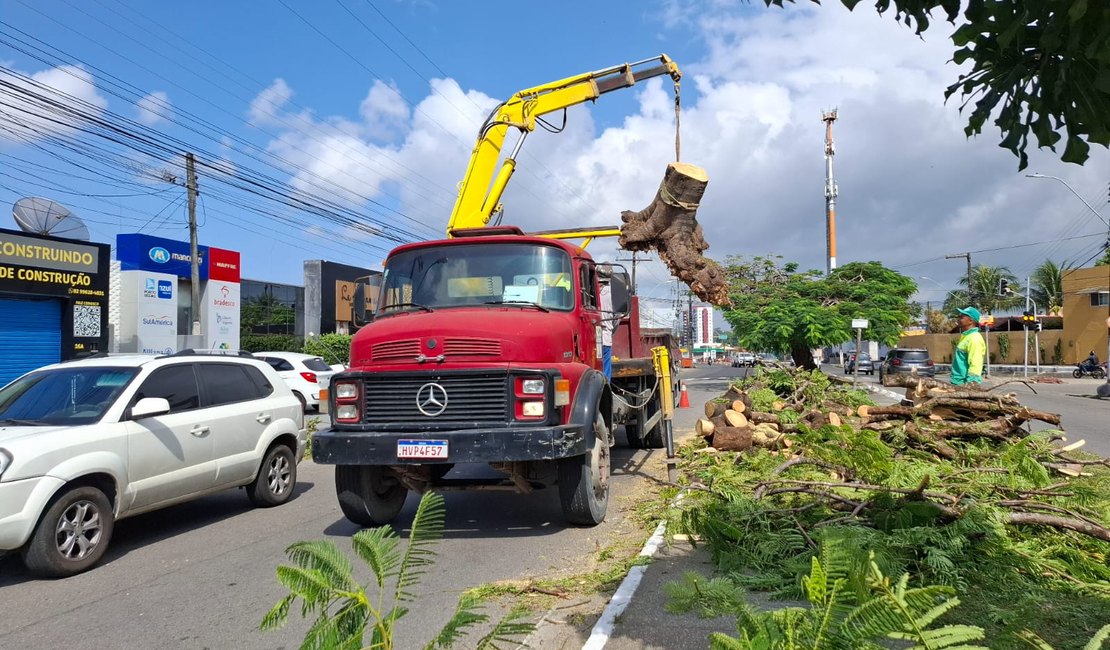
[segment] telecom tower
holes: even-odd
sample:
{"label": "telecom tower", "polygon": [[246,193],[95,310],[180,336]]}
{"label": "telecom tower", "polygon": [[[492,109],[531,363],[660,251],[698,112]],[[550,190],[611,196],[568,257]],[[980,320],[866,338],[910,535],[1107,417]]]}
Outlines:
{"label": "telecom tower", "polygon": [[836,255],[835,222],[835,205],[838,189],[833,176],[833,159],[835,152],[832,134],[832,127],[837,118],[837,109],[822,113],[822,119],[826,125],[825,148],[826,174],[825,192],[826,208],[827,273],[831,273],[833,269],[837,268]]}

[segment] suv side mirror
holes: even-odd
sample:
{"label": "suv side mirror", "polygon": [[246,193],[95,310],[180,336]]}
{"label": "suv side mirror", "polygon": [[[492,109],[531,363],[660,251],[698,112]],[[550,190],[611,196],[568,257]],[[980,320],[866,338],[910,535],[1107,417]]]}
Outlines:
{"label": "suv side mirror", "polygon": [[140,400],[131,408],[131,419],[136,420],[147,417],[166,414],[170,412],[170,404],[166,398],[152,397],[148,397]]}

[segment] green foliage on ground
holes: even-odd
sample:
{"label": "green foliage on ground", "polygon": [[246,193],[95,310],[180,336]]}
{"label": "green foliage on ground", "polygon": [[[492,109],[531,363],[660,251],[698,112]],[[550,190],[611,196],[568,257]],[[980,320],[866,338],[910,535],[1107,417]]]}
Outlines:
{"label": "green foliage on ground", "polygon": [[[1096,457],[1069,454],[1087,462],[1081,476],[1065,477],[1048,466],[1062,462],[1050,430],[1002,441],[981,438],[947,439],[956,456],[947,460],[912,438],[903,424],[883,423],[880,431],[849,424],[811,428],[800,422],[789,451],[756,448],[740,453],[703,454],[690,445],[679,449],[683,470],[694,488],[673,521],[674,528],[703,540],[729,585],[768,592],[774,598],[796,599],[808,595],[802,582],[823,539],[835,534],[839,548],[852,555],[855,566],[843,587],[858,596],[868,593],[870,563],[885,576],[912,574],[923,583],[955,589],[966,604],[946,614],[940,623],[982,625],[992,648],[1026,648],[1036,633],[1049,645],[1031,647],[1079,648],[1110,621],[1110,540],[1049,524],[1019,524],[1013,513],[1037,513],[1110,528],[1110,469]],[[737,385],[756,401],[797,398],[796,410],[806,410],[829,400],[843,404],[848,391],[811,373],[764,370]],[[718,647],[778,647],[752,645]]]}
{"label": "green foliage on ground", "polygon": [[[297,542],[285,551],[293,564],[277,567],[277,579],[289,592],[265,616],[260,625],[261,630],[278,629],[284,625],[294,604],[301,602],[301,616],[314,619],[301,645],[302,649],[355,650],[362,648],[389,650],[396,648],[394,637],[397,623],[419,600],[416,588],[435,561],[434,544],[442,538],[445,522],[444,500],[441,495],[426,491],[421,499],[404,549],[397,533],[389,526],[360,530],[351,539],[354,552],[372,572],[372,580],[364,586],[355,578],[352,562],[329,540]],[[482,600],[471,593],[464,591],[450,620],[426,646],[425,650],[454,647],[473,627],[489,622],[489,616],[480,611]],[[526,613],[524,609],[514,609],[481,638],[466,647],[488,650],[517,647],[520,640],[534,629],[534,625],[522,620]]]}
{"label": "green foliage on ground", "polygon": [[[747,604],[743,588],[728,578],[705,579],[694,573],[685,574],[682,582],[668,585],[668,612],[696,611],[707,616],[732,615],[737,619],[738,637],[717,633],[710,634],[710,647],[725,649],[791,650],[797,648],[820,650],[878,650],[889,646],[880,642],[894,639],[917,643],[914,647],[942,649],[987,650],[967,643],[985,638],[983,628],[969,625],[935,625],[937,620],[960,604],[954,589],[944,586],[911,587],[909,573],[892,582],[872,559],[861,568],[854,550],[842,545],[835,533],[822,536],[818,554],[811,558],[809,573],[799,582],[810,607],[789,607],[772,611],[759,611]],[[861,574],[866,577],[861,585],[853,585]]]}

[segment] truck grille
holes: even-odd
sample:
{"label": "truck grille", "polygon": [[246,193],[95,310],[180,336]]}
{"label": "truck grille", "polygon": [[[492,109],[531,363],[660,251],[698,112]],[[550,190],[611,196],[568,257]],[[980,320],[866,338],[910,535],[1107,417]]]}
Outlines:
{"label": "truck grille", "polygon": [[404,358],[413,359],[420,354],[420,344],[418,339],[411,339],[407,340],[401,340],[379,343],[372,345],[371,354],[372,361],[381,361]]}
{"label": "truck grille", "polygon": [[487,339],[453,338],[446,338],[444,344],[444,352],[448,357],[457,356],[501,356],[502,352],[500,341]]}
{"label": "truck grille", "polygon": [[[463,425],[486,424],[506,424],[508,420],[508,375],[503,372],[481,372],[452,375],[419,374],[415,375],[376,374],[364,377],[365,401],[363,424],[418,425],[422,428],[435,427],[451,428]],[[418,408],[417,395],[421,388],[431,383],[441,386],[447,397],[445,410],[434,417],[427,415]],[[424,409],[433,412],[437,409],[432,404]]]}

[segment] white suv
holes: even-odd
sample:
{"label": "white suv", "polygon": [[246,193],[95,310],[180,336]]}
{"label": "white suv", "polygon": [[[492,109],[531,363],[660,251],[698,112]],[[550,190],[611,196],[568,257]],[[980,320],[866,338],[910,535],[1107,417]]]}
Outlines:
{"label": "white suv", "polygon": [[159,357],[147,355],[112,356],[59,363],[28,373],[0,389],[0,554],[21,549],[24,562],[36,575],[63,577],[91,568],[105,553],[116,520],[164,507],[232,487],[244,487],[254,505],[266,508],[287,502],[295,488],[297,464],[305,453],[306,433],[302,405],[267,363],[246,357],[182,354]]}

